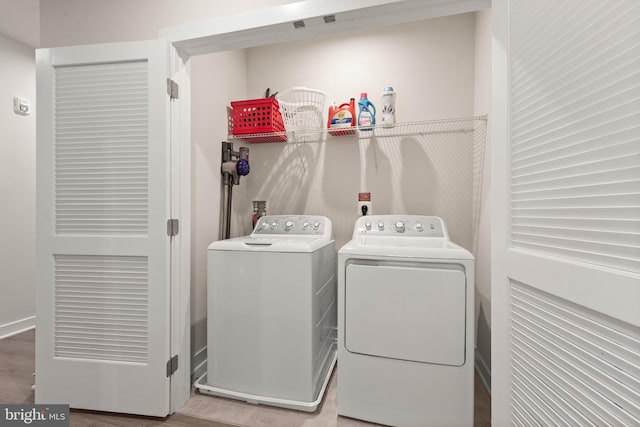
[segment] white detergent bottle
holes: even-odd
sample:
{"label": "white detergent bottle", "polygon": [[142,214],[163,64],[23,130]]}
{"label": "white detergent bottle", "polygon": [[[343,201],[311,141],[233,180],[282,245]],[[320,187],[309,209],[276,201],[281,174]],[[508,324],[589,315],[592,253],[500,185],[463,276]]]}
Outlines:
{"label": "white detergent bottle", "polygon": [[382,94],[382,104],[381,119],[380,123],[382,127],[393,127],[396,123],[395,112],[396,94],[392,87],[390,86],[385,88]]}

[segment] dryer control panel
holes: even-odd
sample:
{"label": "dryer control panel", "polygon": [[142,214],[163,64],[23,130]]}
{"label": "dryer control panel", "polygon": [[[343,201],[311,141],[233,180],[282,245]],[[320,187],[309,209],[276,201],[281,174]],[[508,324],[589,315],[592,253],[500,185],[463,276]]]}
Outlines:
{"label": "dryer control panel", "polygon": [[294,235],[317,236],[326,235],[330,237],[332,232],[331,226],[331,222],[328,218],[321,216],[293,215],[269,215],[260,217],[252,233],[253,236],[274,235]]}
{"label": "dryer control panel", "polygon": [[359,218],[355,225],[353,237],[365,235],[386,236],[423,237],[444,238],[448,239],[448,235],[445,223],[441,218],[434,216],[406,215],[374,215],[372,216],[363,216]]}

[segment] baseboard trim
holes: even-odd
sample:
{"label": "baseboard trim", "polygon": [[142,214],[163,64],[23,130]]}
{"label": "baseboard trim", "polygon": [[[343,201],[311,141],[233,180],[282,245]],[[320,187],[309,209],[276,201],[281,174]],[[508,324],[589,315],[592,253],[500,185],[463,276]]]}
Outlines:
{"label": "baseboard trim", "polygon": [[35,328],[35,316],[31,316],[26,318],[11,322],[0,326],[0,339],[2,339],[10,337],[34,328]]}
{"label": "baseboard trim", "polygon": [[489,394],[491,394],[491,372],[481,354],[476,350],[475,353],[475,367],[478,372],[481,379],[483,383]]}
{"label": "baseboard trim", "polygon": [[207,372],[207,345],[194,354],[191,359],[191,365],[192,369],[191,376],[191,382],[192,384],[199,378]]}

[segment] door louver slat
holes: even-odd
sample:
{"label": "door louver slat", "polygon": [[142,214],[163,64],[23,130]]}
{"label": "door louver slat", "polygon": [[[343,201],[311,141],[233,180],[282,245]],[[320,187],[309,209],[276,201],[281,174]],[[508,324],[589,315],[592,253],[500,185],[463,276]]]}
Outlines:
{"label": "door louver slat", "polygon": [[[511,73],[511,189],[511,245],[520,249],[635,273],[640,273],[640,39],[637,29],[640,25],[640,6],[638,2],[621,0],[605,3],[591,0],[579,3],[512,2],[510,59]],[[615,232],[607,233],[609,224],[615,227]],[[555,11],[550,15],[544,14],[547,9]]]}
{"label": "door louver slat", "polygon": [[56,67],[55,74],[55,227],[57,235],[146,235],[148,231],[148,114],[147,62],[143,61],[132,62]]}
{"label": "door louver slat", "polygon": [[[512,416],[523,421],[531,417],[546,425],[640,425],[640,329],[516,282],[512,282],[511,293],[511,357],[514,368],[512,373],[513,403]],[[533,409],[533,405],[539,405],[544,401],[545,411],[557,415],[552,422],[540,419],[541,415]]]}
{"label": "door louver slat", "polygon": [[55,255],[55,356],[66,357],[146,363],[148,355],[148,277],[147,258],[132,256],[127,257],[84,255]]}

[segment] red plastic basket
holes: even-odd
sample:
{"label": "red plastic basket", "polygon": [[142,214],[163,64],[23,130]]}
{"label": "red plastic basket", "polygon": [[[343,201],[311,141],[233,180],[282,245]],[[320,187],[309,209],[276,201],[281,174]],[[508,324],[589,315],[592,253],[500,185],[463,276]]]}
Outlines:
{"label": "red plastic basket", "polygon": [[[285,132],[284,123],[279,109],[279,105],[277,100],[273,98],[262,98],[253,100],[237,101],[231,102],[232,110],[230,117],[230,123],[231,133],[238,136],[253,134]],[[254,142],[264,142],[279,141],[283,142],[287,140],[286,135],[271,135],[263,137],[257,137],[245,138],[249,141]]]}

